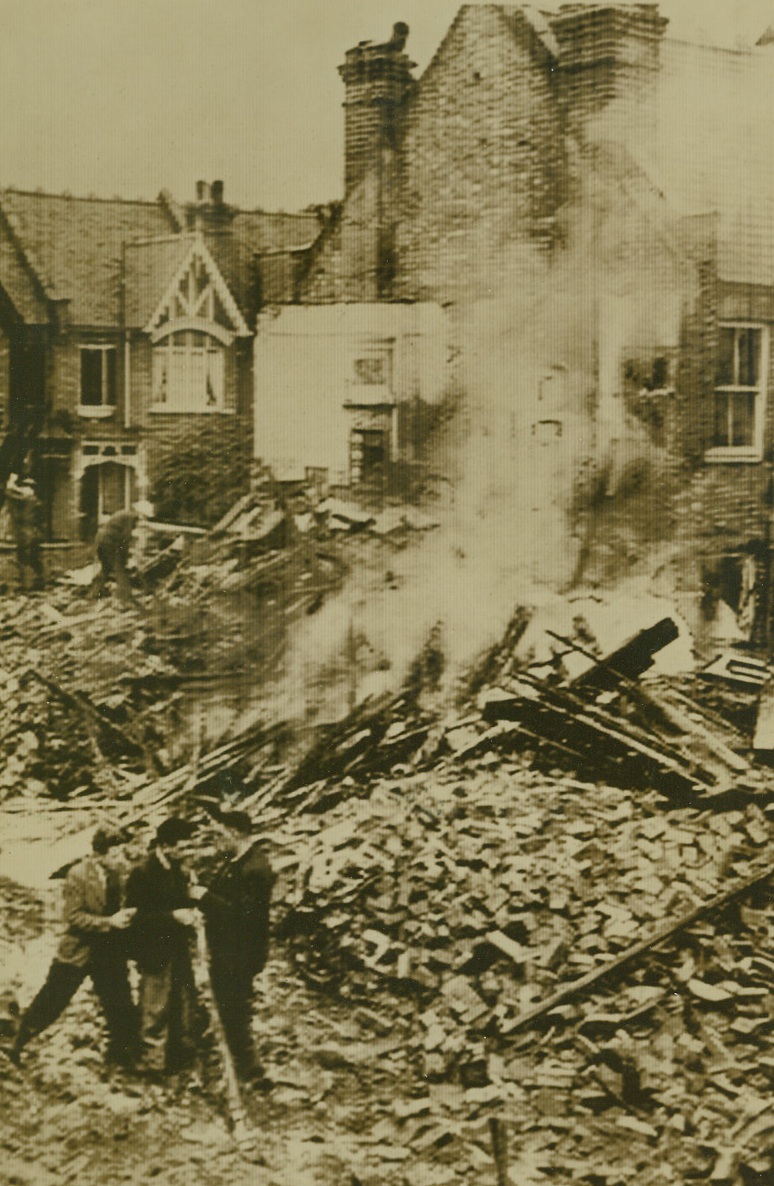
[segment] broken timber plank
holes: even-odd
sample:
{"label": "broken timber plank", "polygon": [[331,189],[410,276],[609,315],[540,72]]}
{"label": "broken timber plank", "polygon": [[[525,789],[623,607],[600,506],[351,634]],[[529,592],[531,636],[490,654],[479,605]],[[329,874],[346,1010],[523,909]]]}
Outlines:
{"label": "broken timber plank", "polygon": [[747,773],[750,768],[748,762],[715,737],[699,722],[693,720],[689,715],[667,701],[651,688],[645,688],[616,669],[611,661],[595,659],[592,653],[573,641],[550,630],[546,630],[547,633],[586,657],[595,661],[600,668],[604,668],[621,684],[625,687],[649,710],[653,711],[680,732],[693,737],[717,759],[725,766],[736,773]]}
{"label": "broken timber plank", "polygon": [[754,887],[774,877],[774,862],[738,884],[693,908],[676,921],[664,925],[647,938],[634,944],[620,955],[580,977],[562,986],[547,998],[524,1011],[508,1027],[508,1034],[516,1032],[552,1010],[558,1005],[608,976],[614,974],[645,952],[656,947],[707,913],[720,908]]}
{"label": "broken timber plank", "polygon": [[769,752],[774,751],[774,680],[769,679],[764,685],[761,691],[753,743],[753,749],[757,752]]}
{"label": "broken timber plank", "polygon": [[517,720],[546,739],[585,752],[584,766],[594,769],[611,771],[619,775],[623,766],[640,778],[651,779],[655,776],[668,781],[672,789],[691,793],[712,792],[713,788],[676,747],[667,747],[641,730],[632,728],[631,724],[581,700],[567,689],[547,688],[540,684],[528,682],[521,678],[515,692],[501,700],[489,700],[483,712],[485,721]]}
{"label": "broken timber plank", "polygon": [[596,666],[571,681],[571,687],[593,687],[601,689],[614,688],[616,681],[611,677],[610,669],[633,680],[652,666],[654,654],[675,640],[679,633],[677,626],[671,618],[664,618],[653,626],[639,632],[605,658],[602,663],[596,658]]}
{"label": "broken timber plank", "polygon": [[723,681],[745,690],[755,691],[763,685],[768,677],[768,670],[764,662],[742,655],[728,654],[720,656],[696,674],[703,679]]}
{"label": "broken timber plank", "polygon": [[71,691],[35,669],[29,668],[26,674],[36,679],[59,698],[65,705],[77,711],[81,715],[90,731],[95,727],[122,743],[129,754],[141,754],[143,748],[140,742],[115,723],[82,691]]}
{"label": "broken timber plank", "polygon": [[467,745],[453,753],[454,760],[463,760],[489,748],[499,740],[511,737],[524,737],[530,742],[568,756],[581,763],[586,763],[589,758],[580,751],[556,740],[546,737],[515,722],[498,722]]}

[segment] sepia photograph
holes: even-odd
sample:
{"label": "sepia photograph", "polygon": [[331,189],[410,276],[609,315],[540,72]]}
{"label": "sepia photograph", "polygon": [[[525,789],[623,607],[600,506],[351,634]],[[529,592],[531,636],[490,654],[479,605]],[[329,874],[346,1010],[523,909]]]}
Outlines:
{"label": "sepia photograph", "polygon": [[0,0],[0,600],[0,1186],[774,1186],[774,393],[774,4],[769,0],[545,0],[544,4],[430,0]]}

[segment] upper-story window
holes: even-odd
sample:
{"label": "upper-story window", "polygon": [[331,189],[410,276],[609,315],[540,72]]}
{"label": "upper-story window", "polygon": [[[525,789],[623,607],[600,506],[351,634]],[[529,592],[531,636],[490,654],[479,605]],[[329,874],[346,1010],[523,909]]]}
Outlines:
{"label": "upper-story window", "polygon": [[170,334],[158,342],[153,351],[153,406],[155,411],[202,413],[222,411],[224,406],[224,347],[217,339],[203,332],[191,330],[181,330]]}
{"label": "upper-story window", "polygon": [[80,388],[79,413],[84,416],[111,416],[116,406],[117,382],[117,351],[115,345],[85,345],[80,348]]}
{"label": "upper-story window", "polygon": [[709,461],[758,461],[762,458],[768,351],[768,331],[766,327],[746,323],[722,324],[718,331],[718,344],[711,439],[706,456]]}
{"label": "upper-story window", "polygon": [[386,354],[378,354],[374,353],[363,357],[359,357],[354,360],[355,383],[369,385],[385,385],[388,381],[388,358]]}
{"label": "upper-story window", "polygon": [[388,404],[393,401],[393,345],[391,341],[377,341],[359,344],[357,355],[353,356],[344,402],[350,406]]}

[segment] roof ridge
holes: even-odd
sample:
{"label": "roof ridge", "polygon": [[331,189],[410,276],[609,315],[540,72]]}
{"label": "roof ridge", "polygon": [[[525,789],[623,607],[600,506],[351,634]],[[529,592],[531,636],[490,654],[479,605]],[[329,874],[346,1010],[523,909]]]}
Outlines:
{"label": "roof ridge", "polygon": [[290,211],[278,210],[274,211],[261,208],[247,209],[236,207],[237,214],[255,214],[267,217],[300,218],[305,218],[316,217],[316,213],[312,210],[306,211]]}
{"label": "roof ridge", "polygon": [[138,205],[152,207],[157,207],[159,203],[158,198],[154,199],[111,197],[105,197],[94,195],[77,195],[66,191],[57,193],[40,189],[30,190],[7,186],[0,191],[3,195],[10,194],[25,197],[57,199],[63,201],[111,204]]}

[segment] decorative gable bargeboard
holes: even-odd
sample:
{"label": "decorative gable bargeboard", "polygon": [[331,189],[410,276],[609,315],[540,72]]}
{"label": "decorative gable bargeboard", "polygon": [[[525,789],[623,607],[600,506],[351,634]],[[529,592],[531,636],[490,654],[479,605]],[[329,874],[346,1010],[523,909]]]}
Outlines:
{"label": "decorative gable bargeboard", "polygon": [[201,234],[194,234],[190,248],[145,329],[153,344],[152,393],[151,411],[169,413],[208,413],[225,411],[225,352],[237,337],[249,338],[251,333]]}

